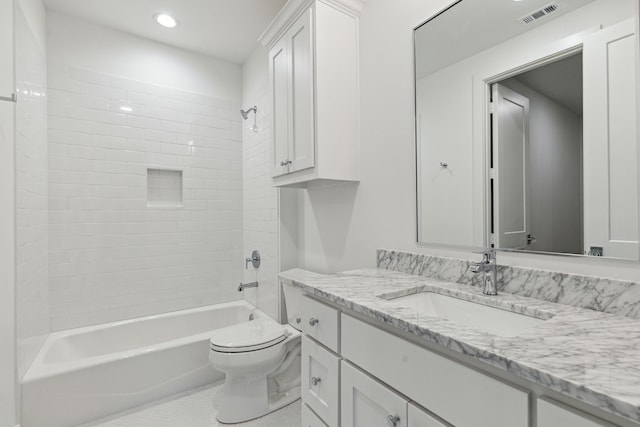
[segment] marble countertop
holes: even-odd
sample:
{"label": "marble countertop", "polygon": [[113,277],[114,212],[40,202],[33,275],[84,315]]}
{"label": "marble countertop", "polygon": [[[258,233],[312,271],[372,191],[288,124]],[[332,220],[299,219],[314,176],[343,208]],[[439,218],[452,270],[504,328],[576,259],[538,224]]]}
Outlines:
{"label": "marble countertop", "polygon": [[[629,420],[640,422],[640,320],[504,293],[494,296],[484,296],[478,288],[415,275],[380,269],[362,269],[331,275],[311,275],[291,278],[294,285],[319,298],[408,332],[423,340],[437,344],[578,400]],[[384,299],[418,292],[423,290],[444,294],[518,312],[547,320],[528,329],[518,336],[506,337],[493,335],[478,329],[440,318],[426,316]]]}

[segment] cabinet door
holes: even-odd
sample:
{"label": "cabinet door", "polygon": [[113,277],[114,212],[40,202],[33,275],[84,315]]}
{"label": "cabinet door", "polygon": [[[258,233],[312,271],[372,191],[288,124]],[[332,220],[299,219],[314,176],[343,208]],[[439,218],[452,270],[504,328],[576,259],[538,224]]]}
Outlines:
{"label": "cabinet door", "polygon": [[443,422],[439,420],[434,416],[424,411],[412,403],[409,403],[408,406],[407,416],[408,420],[408,427],[450,427],[450,425]]}
{"label": "cabinet door", "polygon": [[301,387],[301,399],[320,416],[325,423],[331,427],[337,427],[339,423],[339,396],[338,398],[340,371],[339,358],[308,337],[302,336]]}
{"label": "cabinet door", "polygon": [[287,173],[288,169],[288,165],[282,165],[288,158],[289,134],[289,118],[288,103],[289,91],[288,76],[289,62],[287,56],[287,41],[285,36],[271,50],[269,55],[270,65],[270,75],[272,95],[273,126],[272,133],[273,144],[272,157],[272,176],[278,176]]}
{"label": "cabinet door", "polygon": [[341,365],[341,427],[370,427],[377,426],[400,427],[407,427],[407,401],[393,391],[349,364],[342,360]]}
{"label": "cabinet door", "polygon": [[296,22],[289,31],[286,37],[289,41],[290,51],[290,77],[291,131],[288,158],[291,162],[289,171],[293,172],[314,167],[315,161],[314,90],[313,32],[312,9],[308,9]]}
{"label": "cabinet door", "polygon": [[302,404],[301,413],[302,427],[327,427],[318,416],[304,403]]}
{"label": "cabinet door", "polygon": [[537,399],[537,423],[538,427],[556,427],[560,426],[565,427],[613,427],[613,425],[585,414],[580,414],[578,410],[572,409],[557,403],[552,403],[544,399]]}

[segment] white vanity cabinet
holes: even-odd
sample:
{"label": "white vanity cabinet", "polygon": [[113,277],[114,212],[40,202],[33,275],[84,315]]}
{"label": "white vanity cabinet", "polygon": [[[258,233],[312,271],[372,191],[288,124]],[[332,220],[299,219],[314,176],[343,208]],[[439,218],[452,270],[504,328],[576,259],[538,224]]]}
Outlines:
{"label": "white vanity cabinet", "polygon": [[560,403],[544,398],[537,398],[537,427],[556,427],[560,426],[565,427],[614,427],[614,425],[593,417],[587,414],[582,413],[574,408],[570,408]]}
{"label": "white vanity cabinet", "polygon": [[356,367],[347,362],[341,361],[341,427],[365,427],[381,425],[392,427],[450,427],[426,412],[397,392],[381,383]]}
{"label": "white vanity cabinet", "polygon": [[391,389],[383,385],[348,363],[341,361],[341,380],[341,427],[366,427],[384,425],[391,427],[407,427],[407,400]]}
{"label": "white vanity cabinet", "polygon": [[301,427],[326,427],[326,425],[309,407],[306,403],[303,403],[301,409]]}
{"label": "white vanity cabinet", "polygon": [[301,395],[303,402],[303,425],[315,427],[321,420],[322,426],[335,427],[340,426],[340,360],[338,342],[339,344],[339,312],[334,308],[306,296],[302,300],[302,312],[301,316],[303,333],[302,341],[301,382]]}
{"label": "white vanity cabinet", "polygon": [[306,187],[310,185],[324,185],[334,182],[359,181],[358,60],[358,14],[362,1],[328,0],[289,1],[259,41],[269,49],[272,123],[272,177],[275,186]]}
{"label": "white vanity cabinet", "polygon": [[[356,319],[348,315],[342,314],[341,321],[341,356],[361,368],[444,420],[458,427],[490,426],[495,427],[529,427],[529,396],[528,392],[507,384],[371,325]],[[493,410],[495,402],[500,402],[500,411]]]}

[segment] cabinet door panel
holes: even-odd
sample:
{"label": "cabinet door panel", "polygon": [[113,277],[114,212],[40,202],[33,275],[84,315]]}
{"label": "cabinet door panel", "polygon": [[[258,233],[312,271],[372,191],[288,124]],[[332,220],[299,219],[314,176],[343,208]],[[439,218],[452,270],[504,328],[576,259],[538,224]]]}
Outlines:
{"label": "cabinet door panel", "polygon": [[308,337],[302,336],[302,355],[301,392],[302,400],[331,427],[337,427],[339,415],[338,407],[339,403],[339,358]]}
{"label": "cabinet door panel", "polygon": [[[490,426],[495,427],[529,427],[529,397],[527,392],[514,387],[394,335],[342,313],[341,324],[341,352],[343,357],[364,369],[390,386],[400,391],[411,399],[448,422],[458,427]],[[493,410],[494,402],[501,402],[500,411]]]}
{"label": "cabinet door panel", "polygon": [[376,426],[407,427],[407,401],[396,393],[349,364],[342,361],[341,366],[341,427],[371,427]]}
{"label": "cabinet door panel", "polygon": [[303,403],[301,411],[302,427],[327,427],[316,414],[311,411],[307,405]]}
{"label": "cabinet door panel", "polygon": [[289,91],[288,78],[288,70],[287,45],[286,40],[282,39],[270,52],[270,76],[272,88],[272,94],[273,128],[272,133],[273,141],[272,164],[272,176],[278,176],[287,173],[287,167],[280,164],[288,159],[289,130],[288,95]]}
{"label": "cabinet door panel", "polygon": [[552,403],[544,399],[537,399],[537,423],[538,427],[556,427],[560,426],[565,427],[613,427],[613,425],[585,414],[581,416],[578,411],[557,403]]}
{"label": "cabinet door panel", "polygon": [[409,402],[408,409],[408,427],[449,427],[451,426],[440,421],[432,415],[427,413],[413,404]]}
{"label": "cabinet door panel", "polygon": [[315,156],[314,101],[313,55],[312,9],[309,9],[294,25],[289,32],[291,51],[290,59],[291,81],[291,109],[292,135],[289,145],[289,159],[292,161],[290,171],[297,171],[313,167]]}

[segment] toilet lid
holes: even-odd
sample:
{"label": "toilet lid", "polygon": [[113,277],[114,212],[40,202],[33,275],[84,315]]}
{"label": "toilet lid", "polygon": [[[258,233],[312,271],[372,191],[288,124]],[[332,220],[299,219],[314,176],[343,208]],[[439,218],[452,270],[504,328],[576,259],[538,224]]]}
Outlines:
{"label": "toilet lid", "polygon": [[242,323],[215,330],[212,334],[210,341],[210,348],[215,351],[231,353],[254,351],[268,347],[283,341],[286,337],[286,330],[284,326],[274,321],[258,319]]}

